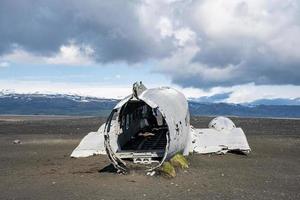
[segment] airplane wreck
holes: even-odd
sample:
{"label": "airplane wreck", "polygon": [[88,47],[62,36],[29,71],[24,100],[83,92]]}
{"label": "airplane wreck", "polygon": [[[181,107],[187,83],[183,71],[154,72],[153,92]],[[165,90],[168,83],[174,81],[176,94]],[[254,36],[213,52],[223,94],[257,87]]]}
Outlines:
{"label": "airplane wreck", "polygon": [[199,129],[193,128],[190,124],[190,115],[187,101],[185,97],[181,92],[169,87],[164,87],[148,89],[141,83],[134,83],[132,94],[120,101],[113,109],[106,122],[101,126],[97,132],[92,132],[85,136],[75,150],[72,152],[71,157],[86,157],[99,154],[106,154],[115,168],[121,172],[126,173],[129,169],[129,163],[135,165],[143,165],[147,171],[152,171],[156,169],[177,153],[181,153],[186,156],[190,153],[197,153],[204,154],[211,153],[224,154],[231,151],[247,154],[251,151],[245,135],[242,129],[237,127],[231,120],[225,117],[217,117],[210,122],[208,128]]}

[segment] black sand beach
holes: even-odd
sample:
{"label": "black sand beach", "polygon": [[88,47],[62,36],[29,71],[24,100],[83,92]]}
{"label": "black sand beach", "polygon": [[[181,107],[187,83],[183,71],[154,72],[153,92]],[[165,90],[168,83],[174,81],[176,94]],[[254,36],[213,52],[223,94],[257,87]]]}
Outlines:
{"label": "black sand beach", "polygon": [[[160,176],[149,177],[140,172],[132,172],[128,175],[120,175],[111,172],[107,156],[95,156],[90,158],[72,159],[68,156],[78,144],[82,137],[90,131],[96,131],[105,120],[104,118],[91,118],[32,116],[0,116],[0,199],[157,199],[274,199],[300,199],[300,120],[286,119],[232,118],[237,126],[241,126],[246,134],[252,151],[248,156],[231,154],[223,155],[190,155],[188,159],[190,163],[190,169],[179,171],[176,178],[170,180]],[[211,117],[192,117],[191,124],[196,127],[206,127]],[[21,140],[22,144],[11,144],[16,139]]]}

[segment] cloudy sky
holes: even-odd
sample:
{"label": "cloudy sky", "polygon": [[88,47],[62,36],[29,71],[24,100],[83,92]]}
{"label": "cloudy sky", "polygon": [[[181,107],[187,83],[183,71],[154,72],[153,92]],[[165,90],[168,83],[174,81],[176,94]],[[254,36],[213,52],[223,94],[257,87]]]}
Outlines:
{"label": "cloudy sky", "polygon": [[129,93],[133,82],[141,80],[149,87],[163,86],[167,85],[175,87],[182,91],[190,98],[226,94],[225,101],[236,103],[248,102],[262,98],[300,98],[300,0],[294,0],[184,0],[155,0],[133,1],[61,0],[0,0],[0,90],[13,90],[17,92],[77,93],[83,95],[120,98]]}

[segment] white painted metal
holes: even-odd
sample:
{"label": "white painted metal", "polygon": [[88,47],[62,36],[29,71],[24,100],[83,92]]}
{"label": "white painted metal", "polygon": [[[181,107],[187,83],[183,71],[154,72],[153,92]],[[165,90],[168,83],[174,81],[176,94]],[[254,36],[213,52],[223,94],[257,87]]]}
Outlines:
{"label": "white painted metal", "polygon": [[[79,145],[74,149],[71,155],[71,157],[77,158],[82,157],[87,157],[101,154],[105,156],[106,152],[104,144],[104,133],[105,123],[100,126],[100,127],[97,132],[91,132],[84,137],[81,141]],[[112,143],[112,148],[116,151],[118,147],[117,142],[116,144],[116,139],[113,139],[111,145]],[[112,124],[112,129],[115,129],[115,121],[113,121]],[[117,136],[112,134],[112,138],[117,138]]]}
{"label": "white painted metal", "polygon": [[196,153],[205,154],[209,153],[224,154],[230,151],[236,150],[244,153],[248,153],[250,152],[250,148],[247,141],[246,137],[242,129],[240,128],[234,128],[230,130],[224,130],[218,131],[215,129],[209,128],[207,129],[193,129],[191,130],[193,137],[192,147],[192,151]]}
{"label": "white painted metal", "polygon": [[217,117],[210,121],[210,122],[208,126],[210,128],[218,130],[216,131],[227,130],[233,130],[231,129],[236,128],[235,124],[228,118],[226,117],[220,116],[218,117]]}
{"label": "white painted metal", "polygon": [[[236,128],[233,122],[229,119],[225,117],[218,117],[212,120],[209,124],[209,128],[203,129],[195,129],[190,126],[190,116],[188,107],[188,103],[184,95],[180,92],[172,88],[166,87],[147,89],[140,83],[135,83],[133,90],[133,94],[128,96],[122,100],[116,105],[106,123],[101,126],[97,132],[91,132],[85,137],[71,155],[71,157],[85,157],[93,155],[106,153],[111,160],[115,167],[122,171],[126,171],[126,163],[121,159],[130,156],[134,161],[140,163],[138,158],[145,159],[145,163],[149,164],[151,159],[146,160],[149,154],[143,157],[143,152],[136,157],[132,154],[128,155],[123,152],[118,154],[117,151],[119,148],[117,140],[121,130],[118,120],[121,108],[129,101],[133,99],[143,101],[152,108],[159,110],[166,122],[168,127],[167,138],[167,144],[162,159],[153,169],[160,166],[165,160],[171,157],[176,153],[181,152],[187,156],[190,152],[201,153],[225,153],[230,150],[239,150],[246,153],[250,150],[245,134],[241,128]],[[117,116],[115,120],[112,120],[113,115]]]}
{"label": "white painted metal", "polygon": [[[189,149],[185,149],[190,141],[189,133],[190,129],[190,121],[187,101],[184,95],[180,92],[172,88],[166,87],[157,88],[151,89],[147,89],[144,87],[140,87],[140,85],[134,85],[140,88],[144,91],[137,91],[132,93],[134,94],[130,97],[127,97],[119,103],[116,106],[113,111],[118,113],[122,106],[132,99],[137,99],[142,101],[154,109],[158,109],[166,121],[168,128],[167,139],[167,143],[164,155],[158,165],[151,169],[158,167],[163,163],[165,159],[172,157],[176,152],[183,152],[185,156],[189,153]],[[107,134],[106,141],[104,144],[106,144],[106,150],[110,153],[109,157],[114,165],[121,170],[118,163],[122,161],[120,157],[116,152],[110,151],[110,145],[111,139],[110,134],[119,134],[111,131],[105,131],[104,134]],[[119,131],[116,128],[115,131]],[[122,162],[124,165],[126,164]]]}
{"label": "white painted metal", "polygon": [[172,156],[178,152],[184,152],[185,148],[187,145],[190,126],[190,121],[187,101],[184,95],[175,89],[166,87],[161,88],[149,89],[143,92],[138,98],[146,102],[150,107],[156,108],[161,112],[167,123],[169,130],[169,148],[167,149],[166,156],[168,158]]}

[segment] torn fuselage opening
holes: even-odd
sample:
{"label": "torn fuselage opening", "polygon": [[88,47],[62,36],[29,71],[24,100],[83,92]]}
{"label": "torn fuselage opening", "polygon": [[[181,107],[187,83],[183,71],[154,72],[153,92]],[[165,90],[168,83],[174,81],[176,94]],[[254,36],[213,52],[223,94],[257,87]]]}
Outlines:
{"label": "torn fuselage opening", "polygon": [[[123,160],[130,161],[134,164],[141,164],[145,165],[149,169],[153,169],[161,165],[166,156],[167,151],[168,147],[169,129],[165,119],[161,112],[157,108],[153,108],[141,100],[130,100],[126,103],[119,109],[117,121],[118,121],[118,131],[116,139],[117,144],[118,148],[114,153],[117,158],[117,163],[124,162]],[[119,167],[115,165],[117,168]]]}

